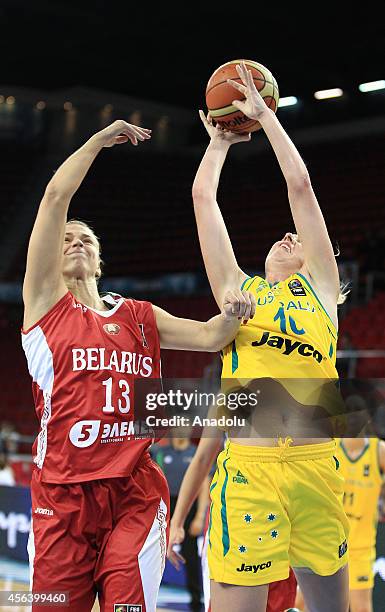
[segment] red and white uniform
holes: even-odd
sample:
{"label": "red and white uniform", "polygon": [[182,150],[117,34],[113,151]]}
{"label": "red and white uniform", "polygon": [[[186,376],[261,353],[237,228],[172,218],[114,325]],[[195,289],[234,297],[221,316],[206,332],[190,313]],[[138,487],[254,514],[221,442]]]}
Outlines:
{"label": "red and white uniform", "polygon": [[70,590],[70,609],[77,612],[91,610],[97,587],[103,611],[114,610],[114,604],[129,604],[144,612],[155,611],[156,598],[164,566],[169,499],[167,483],[162,473],[149,457],[148,448],[152,441],[149,436],[143,437],[135,422],[135,379],[160,379],[160,346],[154,313],[150,303],[108,295],[104,299],[112,308],[106,311],[96,311],[80,303],[69,291],[47,314],[30,329],[22,331],[22,342],[33,381],[33,392],[37,414],[40,421],[40,432],[33,446],[35,468],[32,480],[32,529],[29,547],[34,591]]}

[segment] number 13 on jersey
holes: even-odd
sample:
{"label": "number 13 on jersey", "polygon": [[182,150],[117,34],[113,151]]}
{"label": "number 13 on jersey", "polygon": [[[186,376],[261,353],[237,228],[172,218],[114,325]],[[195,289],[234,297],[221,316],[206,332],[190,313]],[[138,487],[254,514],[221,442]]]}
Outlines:
{"label": "number 13 on jersey", "polygon": [[117,406],[120,412],[124,414],[128,413],[130,409],[130,399],[129,395],[130,389],[129,385],[125,379],[120,379],[118,383],[113,381],[112,376],[101,383],[106,387],[105,396],[105,403],[102,409],[104,413],[115,413],[115,407],[113,404],[113,394],[115,398],[116,388],[117,384],[119,388],[119,396],[117,399]]}

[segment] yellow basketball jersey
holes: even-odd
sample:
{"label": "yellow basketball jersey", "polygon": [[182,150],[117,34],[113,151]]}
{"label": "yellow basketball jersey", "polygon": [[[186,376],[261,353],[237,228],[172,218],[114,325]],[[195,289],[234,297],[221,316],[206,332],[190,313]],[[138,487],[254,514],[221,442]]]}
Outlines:
{"label": "yellow basketball jersey", "polygon": [[350,523],[349,547],[354,549],[371,547],[375,545],[377,523],[378,503],[382,482],[382,478],[379,465],[379,440],[375,438],[365,440],[365,445],[360,455],[354,459],[350,458],[342,440],[340,440],[337,449],[337,456],[340,463],[340,470],[345,479],[344,502],[344,508]]}
{"label": "yellow basketball jersey", "polygon": [[[318,386],[310,381],[316,379],[333,380],[331,395],[335,393],[335,383],[339,377],[335,365],[336,355],[337,331],[332,321],[306,277],[297,272],[286,279],[271,286],[264,278],[257,276],[247,279],[242,286],[242,290],[254,293],[256,300],[256,312],[253,319],[241,327],[234,341],[223,350],[223,366],[222,370],[223,386],[230,390],[232,382],[228,379],[237,379],[243,387],[247,381],[264,377],[285,380],[284,386],[296,400],[308,405],[319,403],[313,390]],[[308,387],[305,379],[309,381]]]}

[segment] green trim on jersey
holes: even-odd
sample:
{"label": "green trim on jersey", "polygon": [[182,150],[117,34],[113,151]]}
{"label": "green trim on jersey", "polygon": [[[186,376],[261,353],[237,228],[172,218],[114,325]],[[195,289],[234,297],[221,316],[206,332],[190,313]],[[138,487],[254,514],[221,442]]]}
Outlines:
{"label": "green trim on jersey", "polygon": [[344,454],[350,463],[355,463],[362,458],[362,457],[370,446],[370,441],[366,442],[366,443],[363,449],[359,455],[354,459],[351,458],[343,444],[343,443],[342,439],[340,442],[340,446]]}
{"label": "green trim on jersey", "polygon": [[316,293],[310,283],[305,276],[300,273],[295,273],[295,274],[303,279],[312,293],[316,299],[318,303],[327,316],[333,326],[334,329],[337,333],[337,331],[336,327],[327,311],[318,297]]}
{"label": "green trim on jersey", "polygon": [[250,280],[251,277],[247,277],[243,282],[241,285],[240,289],[243,290],[244,286],[248,280]]}

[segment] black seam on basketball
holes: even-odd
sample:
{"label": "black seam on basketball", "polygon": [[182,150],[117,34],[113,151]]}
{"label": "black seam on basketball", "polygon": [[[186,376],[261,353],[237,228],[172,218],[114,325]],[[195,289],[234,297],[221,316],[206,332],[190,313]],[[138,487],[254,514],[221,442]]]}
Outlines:
{"label": "black seam on basketball", "polygon": [[[206,97],[210,91],[219,85],[226,83],[227,83],[227,79],[226,78],[225,80],[218,82],[207,90],[206,88],[206,95],[205,93]],[[242,83],[243,84],[241,79],[238,77],[236,77],[231,79],[231,80]],[[263,78],[264,85],[265,87],[266,83],[273,84],[269,81],[267,81],[265,80],[267,79]],[[254,77],[253,76],[253,81],[262,81],[262,79]]]}
{"label": "black seam on basketball", "polygon": [[274,78],[272,82],[273,86],[273,90],[271,98],[270,103],[268,106],[269,109],[271,109],[271,104],[275,97],[274,94],[275,91]]}

